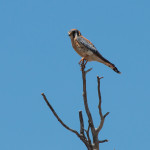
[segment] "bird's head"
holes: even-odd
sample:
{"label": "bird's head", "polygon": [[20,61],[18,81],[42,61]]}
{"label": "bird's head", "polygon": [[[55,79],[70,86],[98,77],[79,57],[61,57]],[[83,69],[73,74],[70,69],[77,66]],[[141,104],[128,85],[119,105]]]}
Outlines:
{"label": "bird's head", "polygon": [[68,34],[70,37],[71,38],[75,38],[76,36],[80,36],[81,34],[79,30],[75,29],[71,29],[68,33]]}

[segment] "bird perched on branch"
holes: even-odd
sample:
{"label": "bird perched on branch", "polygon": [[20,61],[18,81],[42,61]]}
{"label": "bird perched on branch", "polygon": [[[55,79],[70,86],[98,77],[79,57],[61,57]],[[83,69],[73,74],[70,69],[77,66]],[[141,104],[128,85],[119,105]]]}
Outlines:
{"label": "bird perched on branch", "polygon": [[68,34],[70,37],[72,45],[75,51],[82,57],[79,63],[79,64],[84,63],[85,66],[88,61],[96,61],[104,64],[109,67],[117,73],[121,73],[115,66],[115,65],[110,62],[101,55],[96,48],[89,40],[82,36],[80,31],[76,29],[73,29],[69,31]]}

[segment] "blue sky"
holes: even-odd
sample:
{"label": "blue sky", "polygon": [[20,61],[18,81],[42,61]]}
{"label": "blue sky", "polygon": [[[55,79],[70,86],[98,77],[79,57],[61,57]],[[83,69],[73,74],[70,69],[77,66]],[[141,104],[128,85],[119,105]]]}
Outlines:
{"label": "blue sky", "polygon": [[85,0],[78,0],[74,1],[70,0],[63,1],[53,0],[0,0],[0,7],[0,70],[1,74],[0,83],[0,98],[0,149],[5,150],[32,150],[34,149],[39,150],[60,149],[67,150],[86,149],[83,143],[74,135],[62,127],[50,111],[42,98],[41,93],[44,92],[52,105],[65,123],[69,125],[70,127],[79,131],[79,126],[78,111],[83,109],[84,121],[87,128],[87,118],[83,107],[81,71],[78,63],[80,58],[73,49],[67,33],[70,29],[75,28],[79,29],[84,36],[93,42],[102,55],[108,59],[116,65],[122,73],[120,76],[107,67],[102,64],[94,62],[88,62],[87,68],[93,67],[93,69],[87,76],[87,90],[89,106],[92,113],[96,127],[99,122],[99,116],[97,107],[98,103],[97,86],[97,82],[96,75],[105,77],[101,80],[102,104],[103,113],[109,111],[110,113],[106,120],[102,131],[99,137],[102,140],[108,138],[109,142],[100,145],[101,150],[115,149],[118,150],[134,150],[149,149],[150,129],[149,109],[150,103],[149,99],[150,97],[150,65],[149,61],[150,51],[150,2],[147,0],[128,0],[124,1],[116,0],[109,0],[105,1],[97,0],[93,1]]}

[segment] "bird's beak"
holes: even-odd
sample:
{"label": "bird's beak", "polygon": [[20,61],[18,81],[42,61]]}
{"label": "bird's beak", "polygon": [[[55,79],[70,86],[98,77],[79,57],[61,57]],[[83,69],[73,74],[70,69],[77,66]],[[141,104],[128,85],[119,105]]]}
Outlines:
{"label": "bird's beak", "polygon": [[70,32],[68,32],[68,36],[70,36]]}

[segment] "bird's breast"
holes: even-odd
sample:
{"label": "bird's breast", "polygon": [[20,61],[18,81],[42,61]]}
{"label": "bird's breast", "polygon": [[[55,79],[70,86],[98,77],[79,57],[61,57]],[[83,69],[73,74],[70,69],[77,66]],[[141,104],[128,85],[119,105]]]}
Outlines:
{"label": "bird's breast", "polygon": [[77,41],[73,39],[72,41],[71,39],[72,45],[73,47],[76,52],[82,57],[86,57],[88,55],[87,52],[88,52],[87,48],[86,48],[79,43],[77,42],[79,41]]}

